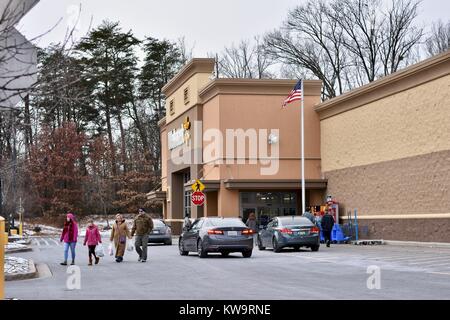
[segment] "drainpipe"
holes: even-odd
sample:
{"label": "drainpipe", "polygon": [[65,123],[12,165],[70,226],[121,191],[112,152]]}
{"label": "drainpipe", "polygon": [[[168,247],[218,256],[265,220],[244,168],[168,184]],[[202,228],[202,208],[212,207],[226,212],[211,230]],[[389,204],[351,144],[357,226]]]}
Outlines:
{"label": "drainpipe", "polygon": [[357,213],[357,209],[354,210],[355,220],[355,238],[357,242],[358,240],[358,228]]}

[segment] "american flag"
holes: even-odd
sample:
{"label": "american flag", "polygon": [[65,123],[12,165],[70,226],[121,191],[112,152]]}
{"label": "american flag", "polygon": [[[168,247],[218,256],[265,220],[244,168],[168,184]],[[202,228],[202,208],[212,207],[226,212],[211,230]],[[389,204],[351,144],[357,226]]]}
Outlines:
{"label": "american flag", "polygon": [[285,108],[287,104],[297,100],[301,100],[303,99],[302,94],[302,80],[299,80],[289,95],[285,100],[283,104],[283,108]]}

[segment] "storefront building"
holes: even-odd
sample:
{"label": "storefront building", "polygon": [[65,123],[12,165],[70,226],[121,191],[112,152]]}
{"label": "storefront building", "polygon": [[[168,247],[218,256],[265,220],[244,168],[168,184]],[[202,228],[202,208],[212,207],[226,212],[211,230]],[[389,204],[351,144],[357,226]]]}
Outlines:
{"label": "storefront building", "polygon": [[[360,238],[441,242],[450,242],[450,127],[450,52],[448,51],[325,102],[320,101],[321,81],[304,81],[306,207],[323,205],[329,195],[339,202],[339,224],[347,223],[347,212],[357,210]],[[167,99],[167,115],[160,123],[162,146],[162,187],[160,191],[149,193],[149,199],[162,202],[165,218],[172,222],[175,234],[180,231],[181,221],[186,213],[193,218],[204,216],[246,217],[253,211],[262,223],[273,216],[301,214],[300,103],[293,103],[281,110],[283,101],[295,85],[296,80],[217,79],[211,76],[214,66],[214,59],[193,59],[163,89]],[[200,208],[190,204],[191,186],[199,178],[205,186],[206,202]],[[227,144],[242,139],[244,146]]]}
{"label": "storefront building", "polygon": [[[250,212],[255,212],[259,220],[266,220],[273,216],[299,214],[301,210],[300,112],[300,102],[292,103],[285,109],[281,108],[284,100],[295,85],[296,80],[215,79],[212,75],[214,68],[214,59],[192,59],[163,89],[166,98],[166,117],[160,121],[162,148],[162,187],[160,191],[149,193],[149,199],[162,202],[165,219],[171,221],[175,233],[179,232],[181,220],[187,214],[193,218],[204,216],[242,217],[246,219]],[[314,108],[320,101],[321,81],[304,81],[305,107],[305,157],[306,205],[321,205],[325,194],[326,182],[321,173],[320,144],[320,119]],[[206,202],[203,206],[192,206],[190,198],[193,184],[197,178],[205,185]]]}
{"label": "storefront building", "polygon": [[339,201],[344,224],[347,211],[357,209],[360,227],[367,232],[361,235],[365,238],[395,240],[442,242],[450,242],[450,51],[409,67],[403,70],[318,105],[315,109],[320,117],[322,171],[328,182],[327,192]]}

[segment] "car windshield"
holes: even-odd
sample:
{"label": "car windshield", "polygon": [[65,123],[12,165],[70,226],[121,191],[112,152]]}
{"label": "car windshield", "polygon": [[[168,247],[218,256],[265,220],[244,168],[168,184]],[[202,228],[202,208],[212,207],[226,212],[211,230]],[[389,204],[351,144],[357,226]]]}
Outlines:
{"label": "car windshield", "polygon": [[280,219],[280,223],[282,226],[291,227],[298,227],[313,226],[313,223],[308,219],[304,217],[284,217]]}
{"label": "car windshield", "polygon": [[160,221],[162,220],[155,220],[157,219],[153,220],[155,228],[156,227],[161,227],[165,226],[164,222]]}
{"label": "car windshield", "polygon": [[238,218],[210,218],[209,220],[209,224],[214,227],[245,227],[245,224]]}

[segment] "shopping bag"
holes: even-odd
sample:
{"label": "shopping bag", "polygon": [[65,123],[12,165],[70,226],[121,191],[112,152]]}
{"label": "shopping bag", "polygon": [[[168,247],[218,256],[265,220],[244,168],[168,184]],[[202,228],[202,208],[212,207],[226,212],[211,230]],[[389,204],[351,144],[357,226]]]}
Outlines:
{"label": "shopping bag", "polygon": [[102,244],[99,244],[96,248],[95,252],[97,257],[104,257],[105,253],[104,254],[104,249]]}
{"label": "shopping bag", "polygon": [[132,239],[131,241],[130,239],[127,243],[127,250],[130,251],[134,251],[134,247]]}
{"label": "shopping bag", "polygon": [[114,254],[114,250],[112,242],[109,246],[108,251],[110,256],[113,256]]}

